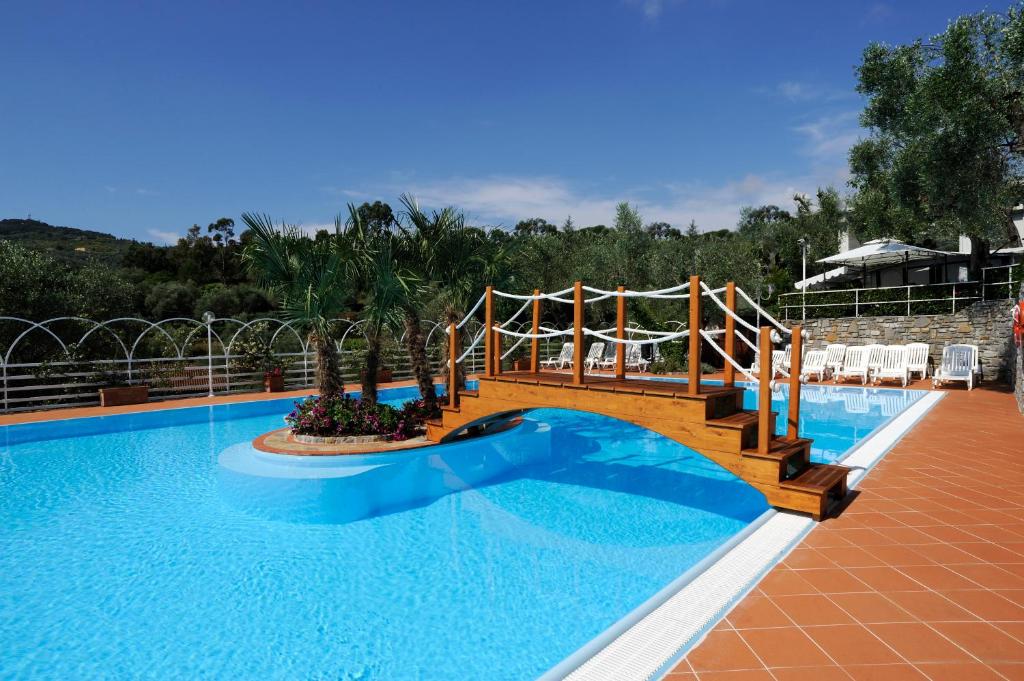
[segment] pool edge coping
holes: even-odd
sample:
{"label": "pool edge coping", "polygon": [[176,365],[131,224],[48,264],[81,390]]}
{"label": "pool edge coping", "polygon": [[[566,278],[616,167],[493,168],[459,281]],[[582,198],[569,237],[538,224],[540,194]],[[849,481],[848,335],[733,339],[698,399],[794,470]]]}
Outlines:
{"label": "pool edge coping", "polygon": [[[636,608],[538,677],[539,681],[553,681],[557,679],[660,679],[670,672],[680,660],[702,641],[709,631],[752,591],[764,576],[799,545],[816,524],[811,518],[770,508],[746,527]],[[900,440],[904,437],[946,396],[945,392],[925,392],[921,397],[847,452],[840,461],[848,466],[852,458],[858,463],[850,473],[849,488],[854,489]],[[706,576],[713,581],[718,572],[735,573],[740,566],[734,563],[749,560],[739,554],[752,545],[759,530],[766,535],[778,535],[777,540],[764,542],[775,551],[748,571],[749,576],[738,589],[732,589],[721,598],[694,599],[687,605],[713,613],[694,630],[692,622],[682,622],[678,616],[680,609],[672,602],[699,579]],[[666,620],[678,628],[665,634],[668,639],[653,642],[662,648],[671,647],[673,652],[651,651],[646,645],[649,632],[640,630],[654,619]],[[625,676],[624,664],[643,666],[647,671]]]}

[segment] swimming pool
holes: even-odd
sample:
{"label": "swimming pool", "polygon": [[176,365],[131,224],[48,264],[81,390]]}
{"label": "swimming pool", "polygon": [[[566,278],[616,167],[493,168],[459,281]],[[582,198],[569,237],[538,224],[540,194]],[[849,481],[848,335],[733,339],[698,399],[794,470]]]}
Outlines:
{"label": "swimming pool", "polygon": [[[0,428],[0,678],[35,678],[327,678],[358,679],[534,678],[590,640],[750,524],[767,508],[761,494],[694,451],[631,425],[601,416],[549,409],[530,412],[521,427],[482,439],[408,454],[399,465],[374,470],[387,489],[428,489],[393,506],[373,507],[360,521],[340,522],[352,504],[341,498],[331,482],[313,480],[314,495],[276,494],[289,484],[252,487],[237,484],[245,475],[221,466],[222,455],[277,426],[292,403],[280,400],[174,410]],[[864,437],[888,419],[881,398],[862,404],[873,393],[807,387],[802,402],[805,423],[830,438],[822,457]],[[399,401],[414,394],[384,391],[382,398]],[[828,434],[827,423],[846,423]]]}

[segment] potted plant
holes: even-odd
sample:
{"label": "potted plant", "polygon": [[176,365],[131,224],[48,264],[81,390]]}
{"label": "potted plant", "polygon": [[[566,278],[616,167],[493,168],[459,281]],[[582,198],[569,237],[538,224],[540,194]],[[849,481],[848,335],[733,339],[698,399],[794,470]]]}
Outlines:
{"label": "potted plant", "polygon": [[512,355],[511,364],[513,371],[530,371],[530,359],[525,352],[516,350],[518,351]]}
{"label": "potted plant", "polygon": [[148,402],[149,396],[149,385],[111,384],[98,390],[100,403],[100,407],[108,407],[140,404]]}
{"label": "potted plant", "polygon": [[147,377],[151,375],[159,381],[164,374],[159,366],[140,366],[136,368],[135,379],[128,381],[125,372],[116,368],[116,364],[109,361],[89,358],[77,344],[68,344],[65,350],[45,359],[33,372],[36,377],[49,379],[58,378],[64,383],[63,391],[74,391],[76,385],[93,387],[98,385],[98,395],[101,408],[146,403],[149,397],[149,381]]}
{"label": "potted plant", "polygon": [[262,386],[265,392],[280,392],[284,390],[284,377],[288,364],[285,358],[277,356],[271,348],[269,343],[264,339],[265,325],[258,324],[253,327],[252,332],[249,336],[241,339],[235,344],[237,355],[232,362],[233,372],[262,375]]}
{"label": "potted plant", "polygon": [[265,392],[280,392],[284,391],[284,382],[283,367],[277,366],[265,372],[263,382]]}
{"label": "potted plant", "polygon": [[[393,373],[391,369],[383,366],[378,368],[376,373],[377,377],[376,381],[378,384],[383,383],[390,383],[393,379]],[[360,378],[365,380],[366,370],[362,369],[360,373]]]}

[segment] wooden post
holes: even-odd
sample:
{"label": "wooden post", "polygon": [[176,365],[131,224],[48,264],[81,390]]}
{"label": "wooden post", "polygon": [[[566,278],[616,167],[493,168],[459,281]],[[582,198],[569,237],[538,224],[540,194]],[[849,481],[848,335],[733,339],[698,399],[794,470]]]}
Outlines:
{"label": "wooden post", "polygon": [[794,326],[792,330],[790,367],[788,423],[787,432],[787,440],[797,440],[799,436],[799,406],[801,385],[800,378],[802,371],[802,326]]}
{"label": "wooden post", "polygon": [[[492,362],[493,374],[498,377],[502,372],[502,335],[496,328],[493,332],[493,342],[494,356]],[[500,324],[495,324],[496,327],[500,327]]]}
{"label": "wooden post", "polygon": [[772,365],[772,343],[770,335],[770,326],[761,326],[759,336],[759,356],[760,360],[758,414],[758,452],[762,454],[768,454],[771,440],[774,434],[771,430],[771,381],[774,377]]}
{"label": "wooden post", "polygon": [[538,373],[540,368],[540,361],[539,357],[540,345],[540,339],[536,337],[539,332],[539,327],[541,315],[540,299],[539,297],[540,293],[538,289],[534,289],[533,295],[536,297],[533,303],[532,333],[535,337],[531,339],[530,371],[534,373]]}
{"label": "wooden post", "polygon": [[449,325],[449,359],[448,384],[449,406],[454,408],[459,406],[458,379],[458,359],[460,351],[458,330],[455,324],[453,323]]}
{"label": "wooden post", "polygon": [[[736,359],[735,348],[735,343],[736,323],[732,316],[726,313],[725,317],[724,352],[729,358]],[[726,298],[725,303],[728,310],[734,313],[736,312],[736,295],[735,284],[733,281],[729,281],[726,286]],[[735,368],[730,362],[726,361],[724,367],[724,384],[727,388],[735,386]]]}
{"label": "wooden post", "polygon": [[484,348],[485,376],[490,377],[494,377],[493,360],[493,349],[492,345],[493,335],[492,329],[494,321],[494,299],[492,286],[487,286],[485,294],[485,309]]}
{"label": "wooden post", "polygon": [[584,337],[583,333],[584,319],[584,308],[582,282],[577,280],[574,285],[574,341],[573,364],[573,375],[572,384],[577,385],[583,385],[585,373],[584,360]]}
{"label": "wooden post", "polygon": [[700,360],[701,344],[701,311],[702,293],[700,285],[700,279],[699,275],[692,275],[690,279],[689,293],[690,297],[689,334],[689,350],[688,395],[696,395],[701,392],[700,388],[701,366]]}
{"label": "wooden post", "polygon": [[[617,290],[620,294],[617,299],[617,337],[620,341],[624,341],[626,337],[625,331],[626,321],[626,296],[620,295],[625,292],[625,287],[620,285]],[[626,351],[626,345],[621,342],[616,344],[616,352],[615,379],[624,379],[626,371],[625,365]]]}

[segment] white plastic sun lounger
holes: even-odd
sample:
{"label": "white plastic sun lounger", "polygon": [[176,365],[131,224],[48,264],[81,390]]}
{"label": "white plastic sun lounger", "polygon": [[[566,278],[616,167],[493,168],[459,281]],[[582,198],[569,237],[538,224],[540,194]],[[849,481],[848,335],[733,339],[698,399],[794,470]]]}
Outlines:
{"label": "white plastic sun lounger", "polygon": [[[772,379],[778,373],[783,361],[785,354],[783,350],[772,350]],[[760,373],[760,353],[755,351],[754,359],[749,371],[755,375]]]}
{"label": "white plastic sun lounger", "polygon": [[563,369],[569,367],[571,368],[573,363],[574,342],[567,342],[563,344],[558,356],[546,359],[540,362],[541,367]]}
{"label": "white plastic sun lounger", "polygon": [[602,369],[613,369],[615,368],[618,343],[607,343],[604,354],[598,365]]}
{"label": "white plastic sun lounger", "polygon": [[831,344],[826,347],[826,357],[825,362],[827,375],[835,374],[843,365],[847,348],[846,344]]}
{"label": "white plastic sun lounger", "polygon": [[867,385],[870,375],[869,360],[872,349],[867,346],[856,346],[847,348],[843,365],[834,375],[834,381],[837,382],[841,379],[860,378],[862,385]]}
{"label": "white plastic sun lounger", "polygon": [[969,391],[973,388],[975,374],[977,369],[978,355],[976,345],[955,344],[944,347],[940,366],[933,375],[933,387],[937,387],[945,382],[965,382]]}
{"label": "white plastic sun lounger", "polygon": [[792,343],[785,346],[784,352],[783,359],[780,366],[788,372],[791,368]]}
{"label": "white plastic sun lounger", "polygon": [[642,373],[645,372],[650,362],[642,357],[642,349],[640,345],[634,343],[626,346],[626,350],[625,365],[626,369],[634,369]]}
{"label": "white plastic sun lounger", "polygon": [[903,387],[906,387],[909,380],[909,372],[907,364],[907,355],[905,346],[899,345],[891,345],[886,347],[882,365],[875,375],[875,382],[877,383],[883,380],[900,380]]}
{"label": "white plastic sun lounger", "polygon": [[816,375],[819,382],[823,381],[827,370],[825,362],[827,353],[823,350],[812,350],[807,353],[802,364],[801,371],[801,377],[810,377]]}
{"label": "white plastic sun lounger", "polygon": [[590,347],[587,355],[584,360],[584,366],[586,370],[591,371],[599,365],[603,357],[605,345],[605,342],[595,342]]}
{"label": "white plastic sun lounger", "polygon": [[876,344],[871,344],[867,346],[869,349],[868,359],[869,381],[876,375],[881,368],[884,362],[885,350],[886,345]]}
{"label": "white plastic sun lounger", "polygon": [[916,373],[920,372],[920,378],[924,380],[927,376],[930,351],[930,346],[926,343],[912,343],[906,345],[908,370],[911,377]]}

